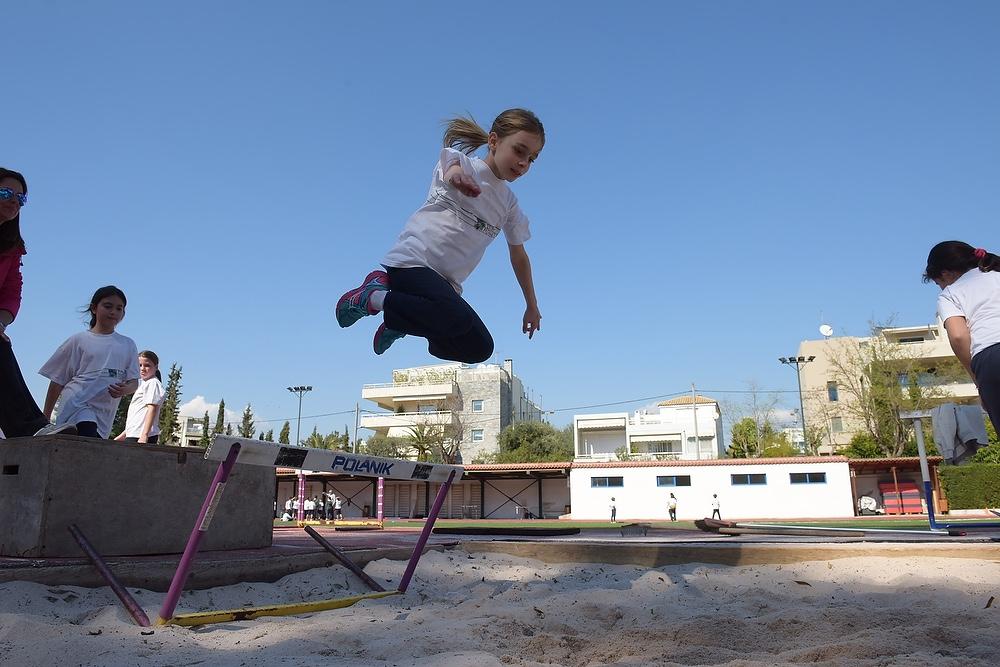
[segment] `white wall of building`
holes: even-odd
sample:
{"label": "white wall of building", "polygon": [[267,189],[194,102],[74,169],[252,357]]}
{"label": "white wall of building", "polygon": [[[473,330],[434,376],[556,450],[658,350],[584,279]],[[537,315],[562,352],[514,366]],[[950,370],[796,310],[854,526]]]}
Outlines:
{"label": "white wall of building", "polygon": [[[667,499],[672,491],[678,499],[678,518],[690,520],[712,516],[712,494],[718,494],[723,519],[806,518],[827,518],[853,516],[853,505],[849,468],[846,459],[802,462],[794,459],[774,459],[781,463],[661,465],[638,465],[634,463],[584,464],[576,463],[570,471],[572,518],[576,520],[608,520],[610,499],[614,496],[619,520],[664,520],[668,518]],[[825,473],[825,483],[791,484],[790,473]],[[691,476],[691,486],[657,486],[657,476]],[[734,485],[731,477],[735,475],[766,474],[766,484]],[[592,487],[592,478],[622,477],[623,487]]]}

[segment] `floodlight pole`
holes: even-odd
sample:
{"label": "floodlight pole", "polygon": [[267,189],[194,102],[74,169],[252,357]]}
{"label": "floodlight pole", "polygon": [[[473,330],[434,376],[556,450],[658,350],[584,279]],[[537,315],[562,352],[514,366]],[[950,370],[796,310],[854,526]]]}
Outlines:
{"label": "floodlight pole", "polygon": [[[297,471],[297,486],[298,508],[295,521],[300,522],[304,521],[305,483],[305,477],[301,469]],[[287,390],[298,395],[298,411],[295,446],[300,446],[301,407],[304,393],[313,390],[312,386],[296,386],[294,387],[287,387]]]}
{"label": "floodlight pole", "polygon": [[815,360],[815,356],[793,356],[789,357],[782,357],[778,359],[782,364],[794,366],[796,370],[800,408],[800,415],[803,434],[803,446],[807,447],[806,423],[801,382],[801,367]]}

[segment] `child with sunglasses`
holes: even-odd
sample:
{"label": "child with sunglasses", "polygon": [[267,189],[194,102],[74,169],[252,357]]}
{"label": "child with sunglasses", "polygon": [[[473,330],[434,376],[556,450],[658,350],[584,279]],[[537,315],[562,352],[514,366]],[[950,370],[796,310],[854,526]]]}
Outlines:
{"label": "child with sunglasses", "polygon": [[[394,341],[408,334],[427,338],[429,354],[442,359],[470,363],[483,362],[493,354],[494,339],[474,309],[462,297],[462,283],[480,262],[488,245],[502,232],[507,242],[512,266],[526,303],[521,330],[531,338],[541,325],[529,259],[523,245],[530,237],[529,224],[508,184],[525,175],[541,150],[545,139],[543,124],[531,111],[511,108],[498,115],[488,133],[470,118],[455,118],[447,123],[442,150],[432,178],[429,195],[423,206],[410,217],[396,243],[381,261],[385,271],[371,271],[360,286],[344,294],[336,305],[338,325],[346,328],[365,316],[383,312],[383,321],[375,333],[373,347],[376,354],[383,354]],[[482,146],[488,147],[485,159],[476,158],[473,153]]]}
{"label": "child with sunglasses", "polygon": [[21,272],[21,259],[26,253],[25,243],[20,232],[20,212],[27,202],[27,185],[23,175],[10,169],[0,168],[0,429],[7,438],[35,435],[44,435],[73,429],[72,424],[57,428],[49,423],[35,402],[27,388],[13,352],[12,344],[7,330],[18,314],[21,302],[23,280]]}
{"label": "child with sunglasses", "polygon": [[58,400],[59,407],[56,425],[74,424],[80,436],[108,439],[119,401],[123,396],[136,392],[140,375],[137,348],[133,340],[114,331],[124,316],[127,301],[123,292],[115,286],[107,286],[96,290],[87,309],[90,316],[89,330],[75,334],[65,341],[38,372],[50,380],[43,413],[50,418]]}

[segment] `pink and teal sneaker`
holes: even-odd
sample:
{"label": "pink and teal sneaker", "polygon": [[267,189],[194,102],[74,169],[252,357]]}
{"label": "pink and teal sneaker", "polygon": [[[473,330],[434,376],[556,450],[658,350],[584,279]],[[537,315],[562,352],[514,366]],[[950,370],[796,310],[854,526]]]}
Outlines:
{"label": "pink and teal sneaker", "polygon": [[336,304],[336,317],[340,327],[345,328],[350,326],[363,317],[373,314],[377,311],[370,309],[369,298],[372,292],[376,290],[389,290],[389,281],[387,273],[379,269],[368,274],[360,286],[342,295]]}
{"label": "pink and teal sneaker", "polygon": [[373,346],[374,352],[378,355],[382,354],[397,340],[406,336],[406,334],[386,327],[384,321],[376,331],[373,341]]}

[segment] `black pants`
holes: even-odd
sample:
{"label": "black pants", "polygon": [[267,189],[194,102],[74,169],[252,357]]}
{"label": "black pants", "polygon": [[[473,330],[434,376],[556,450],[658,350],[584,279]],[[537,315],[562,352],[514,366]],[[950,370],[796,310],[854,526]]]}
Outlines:
{"label": "black pants", "polygon": [[971,363],[982,404],[994,427],[1000,431],[1000,344],[995,344],[977,353],[972,359]]}
{"label": "black pants", "polygon": [[719,509],[713,509],[712,517],[710,517],[714,519],[718,518],[720,521],[721,519],[721,514]]}
{"label": "black pants", "polygon": [[667,510],[669,511],[669,517],[671,521],[676,521],[676,509],[671,508],[671,509]]}
{"label": "black pants", "polygon": [[[158,434],[156,435],[152,435],[147,437],[147,444],[157,444],[158,440]],[[138,444],[138,437],[125,437],[124,442],[131,444]]]}
{"label": "black pants", "polygon": [[88,421],[83,421],[76,424],[77,432],[79,436],[94,438],[102,438],[98,431],[96,422]]}
{"label": "black pants", "polygon": [[387,268],[390,288],[383,305],[384,321],[388,328],[410,335],[427,338],[429,354],[441,359],[469,363],[480,363],[490,358],[494,348],[492,336],[474,309],[457,293],[447,280],[431,269],[420,267],[416,268]]}
{"label": "black pants", "polygon": [[0,427],[7,438],[31,436],[48,423],[32,397],[25,383],[13,352],[11,343],[0,338]]}

